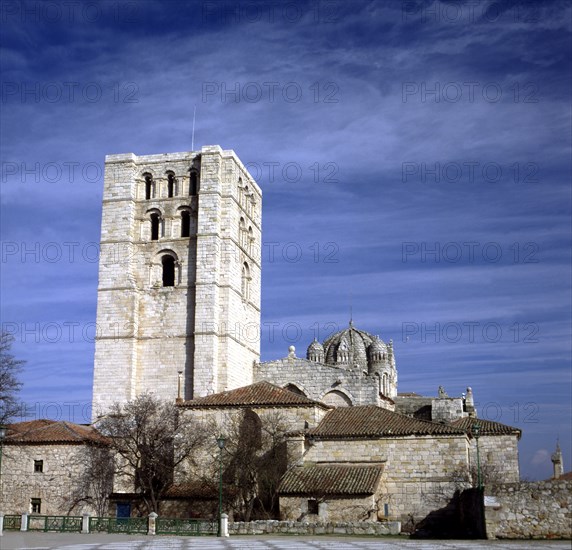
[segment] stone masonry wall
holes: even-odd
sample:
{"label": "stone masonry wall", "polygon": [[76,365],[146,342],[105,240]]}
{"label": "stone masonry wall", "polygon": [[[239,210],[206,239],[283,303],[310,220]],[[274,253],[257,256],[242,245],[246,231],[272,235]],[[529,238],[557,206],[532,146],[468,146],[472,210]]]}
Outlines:
{"label": "stone masonry wall", "polygon": [[359,521],[353,522],[310,522],[278,521],[269,520],[265,521],[241,522],[233,522],[229,523],[229,531],[230,535],[253,534],[283,534],[306,535],[338,534],[343,535],[398,535],[401,530],[401,526],[399,522],[363,522]]}
{"label": "stone masonry wall", "polygon": [[549,480],[537,482],[525,482],[485,487],[485,517],[486,529],[488,538],[563,538],[568,539],[572,538],[572,480]]}
{"label": "stone masonry wall", "polygon": [[319,401],[327,401],[327,395],[332,392],[338,392],[344,395],[353,406],[362,405],[376,405],[392,409],[388,402],[379,399],[379,378],[365,375],[361,372],[348,370],[344,368],[323,364],[296,357],[287,357],[282,359],[257,364],[254,373],[255,382],[265,380],[282,387],[293,384],[309,398]]}
{"label": "stone masonry wall", "polygon": [[[517,435],[496,435],[492,436],[481,436],[479,439],[479,450],[481,469],[484,484],[515,483],[519,481],[518,441]],[[476,440],[473,438],[470,442],[470,453],[472,468],[475,469],[477,465]]]}
{"label": "stone masonry wall", "polygon": [[308,496],[289,496],[280,498],[280,511],[281,519],[293,521],[316,522],[338,522],[377,520],[377,509],[374,495],[368,495],[364,496],[345,497],[327,496],[322,496],[318,499],[319,503],[318,508],[319,512],[317,515],[308,513]]}
{"label": "stone masonry wall", "polygon": [[[66,497],[70,496],[77,480],[83,472],[80,455],[84,447],[80,445],[16,445],[4,444],[2,451],[2,474],[0,478],[0,512],[7,514],[31,513],[31,498],[41,498],[41,515],[64,515],[68,513],[70,504]],[[89,513],[95,516],[95,511],[84,503],[73,509],[73,514]],[[43,460],[43,472],[34,472],[34,460]]]}
{"label": "stone masonry wall", "polygon": [[413,524],[421,520],[434,510],[445,507],[450,501],[459,485],[458,477],[460,472],[468,472],[468,441],[466,436],[426,436],[355,440],[334,440],[316,441],[308,449],[303,457],[304,463],[321,462],[341,463],[346,462],[371,462],[386,463],[377,500],[377,507],[382,510],[387,503],[389,510],[389,518]]}
{"label": "stone masonry wall", "polygon": [[[199,456],[195,460],[197,467],[185,461],[176,468],[175,475],[175,483],[184,483],[193,479],[211,475],[210,468],[216,471],[218,467],[219,451],[216,442],[216,436],[221,433],[230,439],[227,445],[236,445],[236,441],[233,432],[237,432],[238,422],[245,409],[237,408],[220,408],[188,409],[182,408],[181,410],[184,415],[192,417],[193,421],[209,426],[209,432],[213,434],[209,445],[204,445]],[[289,429],[304,429],[306,421],[311,428],[318,424],[327,411],[317,406],[309,407],[254,407],[250,409],[259,416],[263,425],[273,423],[277,420]]]}

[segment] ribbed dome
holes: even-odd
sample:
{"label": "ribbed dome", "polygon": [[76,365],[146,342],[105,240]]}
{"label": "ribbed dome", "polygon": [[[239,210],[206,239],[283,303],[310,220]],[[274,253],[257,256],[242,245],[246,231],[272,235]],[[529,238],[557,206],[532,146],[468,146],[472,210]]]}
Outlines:
{"label": "ribbed dome", "polygon": [[382,354],[386,352],[386,345],[376,336],[373,342],[369,347],[369,351],[370,355],[374,353],[380,353]]}
{"label": "ribbed dome", "polygon": [[310,345],[307,350],[307,359],[312,361],[323,362],[324,356],[324,349],[321,343],[315,339]]}
{"label": "ribbed dome", "polygon": [[313,351],[318,352],[324,352],[324,349],[321,343],[315,339],[314,340],[308,347],[308,352]]}
{"label": "ribbed dome", "polygon": [[[346,329],[334,334],[324,342],[325,360],[326,364],[339,365],[341,363],[346,364],[350,367],[357,365],[364,370],[368,370],[368,356],[367,351],[370,346],[376,339],[376,337],[364,331],[359,330],[354,327],[351,321],[350,326]],[[347,350],[346,354],[350,357],[348,361],[339,361],[339,352]]]}

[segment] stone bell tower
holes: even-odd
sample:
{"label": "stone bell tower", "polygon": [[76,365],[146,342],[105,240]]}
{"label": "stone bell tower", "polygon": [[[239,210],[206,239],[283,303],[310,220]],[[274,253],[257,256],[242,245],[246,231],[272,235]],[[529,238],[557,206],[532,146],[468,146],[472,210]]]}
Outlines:
{"label": "stone bell tower", "polygon": [[93,396],[93,418],[98,418],[114,401],[125,402],[146,391],[165,399],[188,399],[242,386],[252,382],[253,364],[260,356],[261,214],[261,190],[232,150],[223,150],[218,146],[204,146],[200,151],[140,156],[131,153],[106,156],[102,218]]}

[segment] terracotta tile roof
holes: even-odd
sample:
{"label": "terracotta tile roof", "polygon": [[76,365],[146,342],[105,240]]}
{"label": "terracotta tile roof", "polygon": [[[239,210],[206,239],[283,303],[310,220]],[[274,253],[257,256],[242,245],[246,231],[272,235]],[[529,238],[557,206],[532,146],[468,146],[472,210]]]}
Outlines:
{"label": "terracotta tile roof", "polygon": [[251,385],[236,389],[197,398],[180,404],[179,406],[190,408],[241,406],[260,406],[264,405],[275,406],[319,406],[327,410],[328,407],[322,403],[310,399],[304,396],[279,387],[265,381],[262,381]]}
{"label": "terracotta tile roof", "polygon": [[12,424],[8,426],[7,434],[4,444],[50,444],[57,443],[80,444],[88,442],[97,443],[105,443],[107,439],[91,426],[82,425],[64,421],[42,420],[29,421]]}
{"label": "terracotta tile roof", "polygon": [[465,417],[452,422],[451,425],[461,428],[473,436],[472,430],[473,426],[478,422],[480,429],[480,435],[517,435],[520,440],[522,431],[520,429],[496,422],[488,420],[471,417]]}
{"label": "terracotta tile roof", "polygon": [[568,471],[570,472],[564,473],[557,479],[560,480],[572,480],[572,471]]}
{"label": "terracotta tile roof", "polygon": [[387,437],[417,435],[446,435],[465,434],[465,430],[459,427],[422,420],[417,419],[374,406],[358,406],[333,409],[329,411],[319,425],[307,432],[309,436],[338,438],[355,437]]}
{"label": "terracotta tile roof", "polygon": [[286,473],[282,479],[278,492],[283,495],[288,494],[323,495],[323,494],[354,495],[366,495],[375,493],[383,471],[383,464],[374,465],[319,465],[296,467]]}

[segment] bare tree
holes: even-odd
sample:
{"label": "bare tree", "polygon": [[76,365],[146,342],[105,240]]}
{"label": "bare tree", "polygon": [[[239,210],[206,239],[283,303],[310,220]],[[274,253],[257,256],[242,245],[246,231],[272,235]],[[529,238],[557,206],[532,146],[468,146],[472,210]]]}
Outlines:
{"label": "bare tree", "polygon": [[9,333],[4,331],[0,333],[0,425],[7,423],[10,419],[16,415],[19,410],[18,403],[15,397],[23,384],[17,379],[25,361],[16,359],[10,352],[14,337]]}
{"label": "bare tree", "polygon": [[[226,503],[233,515],[244,521],[249,521],[255,517],[267,518],[277,516],[278,506],[277,490],[281,478],[287,467],[287,454],[284,434],[288,431],[288,425],[280,412],[268,413],[260,417],[248,408],[239,415],[226,418],[224,427],[226,442],[223,452],[223,480]],[[218,469],[218,455],[214,455],[210,470],[204,470],[205,480],[216,478],[214,474]],[[212,439],[220,427],[211,425]]]}
{"label": "bare tree", "polygon": [[68,507],[68,513],[71,513],[74,509],[83,505],[89,505],[99,517],[107,516],[109,512],[109,501],[113,488],[113,482],[115,470],[115,464],[112,450],[107,446],[101,445],[86,445],[72,460],[72,470],[80,471],[74,482],[72,492],[64,497],[64,505]]}
{"label": "bare tree", "polygon": [[203,444],[206,433],[204,427],[180,414],[175,404],[161,401],[149,394],[143,394],[132,401],[122,405],[118,403],[114,404],[109,414],[98,423],[98,430],[110,439],[110,447],[116,454],[116,474],[122,478],[129,480],[134,490],[141,496],[148,513],[153,512],[159,513],[160,502],[166,489],[171,485],[175,468],[184,461],[193,466],[195,454]]}

